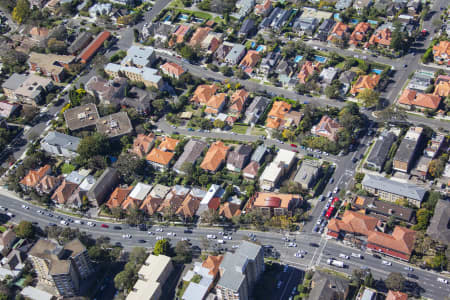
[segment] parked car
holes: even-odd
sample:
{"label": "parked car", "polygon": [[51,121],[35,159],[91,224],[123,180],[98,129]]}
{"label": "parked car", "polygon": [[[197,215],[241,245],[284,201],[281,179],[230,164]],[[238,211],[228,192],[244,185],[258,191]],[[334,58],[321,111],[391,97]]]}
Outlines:
{"label": "parked car", "polygon": [[109,226],[105,224],[101,224],[101,227],[104,228],[109,228]]}

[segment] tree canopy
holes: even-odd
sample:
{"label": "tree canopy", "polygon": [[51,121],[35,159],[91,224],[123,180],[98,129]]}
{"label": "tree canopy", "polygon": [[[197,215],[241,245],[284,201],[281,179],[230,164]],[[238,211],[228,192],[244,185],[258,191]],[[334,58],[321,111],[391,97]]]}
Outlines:
{"label": "tree canopy", "polygon": [[157,241],[153,250],[153,254],[156,255],[160,255],[160,254],[164,255],[168,255],[170,254],[171,246],[169,240],[165,239],[162,239]]}

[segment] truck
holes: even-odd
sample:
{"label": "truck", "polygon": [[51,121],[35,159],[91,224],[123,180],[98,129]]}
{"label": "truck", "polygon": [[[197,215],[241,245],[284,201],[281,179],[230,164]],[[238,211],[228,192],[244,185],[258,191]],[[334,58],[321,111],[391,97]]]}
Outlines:
{"label": "truck", "polygon": [[332,265],[340,268],[344,268],[345,266],[343,262],[341,261],[336,260],[332,259],[328,259],[327,262],[328,265]]}

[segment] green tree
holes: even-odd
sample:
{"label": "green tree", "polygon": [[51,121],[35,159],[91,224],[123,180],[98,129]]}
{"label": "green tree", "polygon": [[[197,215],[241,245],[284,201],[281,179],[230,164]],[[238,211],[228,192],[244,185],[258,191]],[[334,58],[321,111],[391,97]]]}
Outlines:
{"label": "green tree", "polygon": [[128,184],[132,184],[134,182],[143,180],[144,176],[148,176],[150,175],[148,171],[147,163],[136,155],[131,153],[122,153],[114,164],[114,166],[118,171],[123,181]]}
{"label": "green tree", "polygon": [[108,154],[110,147],[109,141],[107,137],[98,133],[94,133],[94,134],[83,138],[80,142],[77,149],[77,153],[79,154],[79,159],[84,162],[89,160],[93,157],[98,155],[103,156]]}
{"label": "green tree", "polygon": [[228,77],[233,76],[233,71],[231,67],[227,66],[222,66],[221,68],[220,66],[220,71],[223,75]]}
{"label": "green tree", "polygon": [[30,239],[34,237],[34,228],[31,222],[25,221],[21,221],[17,227],[15,228],[15,232],[18,238]]}
{"label": "green tree", "polygon": [[396,51],[404,50],[408,48],[407,38],[405,32],[403,31],[401,23],[397,21],[397,22],[394,23],[394,30],[392,33],[392,37],[390,47]]}
{"label": "green tree", "polygon": [[195,60],[196,58],[196,54],[193,48],[187,45],[185,45],[180,49],[180,53],[183,58],[188,60],[189,61]]}
{"label": "green tree", "polygon": [[385,281],[386,286],[389,290],[400,291],[403,289],[405,281],[405,279],[401,273],[395,272],[391,272]]}
{"label": "green tree", "polygon": [[134,247],[130,253],[129,259],[129,263],[130,262],[136,265],[141,265],[144,263],[148,256],[147,250],[143,247]]}
{"label": "green tree", "polygon": [[378,105],[380,100],[380,93],[372,89],[364,89],[357,95],[357,99],[359,99],[364,107],[374,107]]}
{"label": "green tree", "polygon": [[153,254],[156,255],[168,255],[170,252],[171,248],[169,240],[165,239],[162,239],[157,241],[153,250]]}
{"label": "green tree", "polygon": [[225,122],[219,119],[216,119],[213,123],[214,127],[217,128],[223,129],[225,126]]}
{"label": "green tree", "polygon": [[129,264],[127,263],[124,270],[117,274],[114,279],[114,283],[116,288],[121,291],[125,291],[130,290],[133,286],[137,278],[137,275],[135,267],[133,264]]}
{"label": "green tree", "polygon": [[206,186],[208,184],[209,180],[209,176],[205,174],[201,174],[203,175],[200,175],[198,179],[200,184],[202,185],[202,187]]}
{"label": "green tree", "polygon": [[30,14],[30,4],[28,0],[18,0],[16,5],[13,10],[12,15],[13,20],[17,22],[18,24],[22,24]]}
{"label": "green tree", "polygon": [[176,256],[176,260],[180,262],[187,263],[191,261],[192,259],[192,252],[188,241],[178,241],[176,245],[174,251]]}

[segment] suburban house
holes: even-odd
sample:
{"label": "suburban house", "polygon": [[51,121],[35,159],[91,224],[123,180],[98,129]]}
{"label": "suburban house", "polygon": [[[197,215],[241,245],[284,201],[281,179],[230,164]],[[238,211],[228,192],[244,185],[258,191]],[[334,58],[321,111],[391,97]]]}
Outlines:
{"label": "suburban house", "polygon": [[305,84],[308,79],[311,76],[316,72],[319,71],[319,68],[321,64],[318,62],[314,63],[310,61],[306,61],[302,66],[300,71],[297,76],[299,82]]}
{"label": "suburban house", "polygon": [[255,5],[255,0],[239,0],[235,3],[236,9],[237,7],[237,12],[232,13],[231,16],[232,16],[238,20],[240,21],[241,20],[245,17],[249,15],[253,9]]}
{"label": "suburban house", "polygon": [[292,30],[297,33],[301,34],[305,34],[312,35],[316,29],[319,24],[319,19],[318,19],[314,17],[308,17],[310,16],[304,17],[302,13],[302,15],[296,19],[292,26]]}
{"label": "suburban house", "polygon": [[245,38],[251,34],[255,28],[255,22],[253,19],[249,18],[248,18],[246,19],[245,19],[241,26],[240,30],[239,28],[238,36],[242,38]]}
{"label": "suburban house", "polygon": [[212,29],[213,28],[207,27],[198,27],[194,33],[193,34],[189,42],[189,45],[192,47],[199,46],[209,33]]}
{"label": "suburban house", "polygon": [[192,29],[190,25],[191,24],[183,24],[179,25],[172,35],[173,37],[169,44],[169,46],[174,46],[172,45],[176,43],[179,44],[183,42],[184,42],[185,36],[188,36]]}
{"label": "suburban house", "polygon": [[341,11],[346,9],[352,6],[353,0],[338,0],[334,6],[335,8],[336,9]]}
{"label": "suburban house", "polygon": [[288,173],[294,163],[296,155],[296,152],[280,149],[277,154],[275,158],[264,170],[259,180],[260,184],[262,190],[270,191],[277,185],[282,177]]}
{"label": "suburban house", "polygon": [[196,214],[200,216],[204,211],[211,210],[215,211],[219,208],[221,201],[223,195],[224,195],[225,191],[220,185],[216,184],[212,184],[201,200],[199,207]]}
{"label": "suburban house", "polygon": [[219,216],[230,220],[231,219],[234,217],[242,215],[241,214],[241,212],[240,205],[236,203],[230,202],[229,201],[220,205],[219,212]]}
{"label": "suburban house", "polygon": [[245,123],[253,124],[257,123],[260,117],[268,106],[271,101],[270,99],[264,97],[258,96],[253,99],[253,100],[245,112]]}
{"label": "suburban house", "polygon": [[175,153],[174,153],[176,146],[179,142],[179,140],[173,139],[169,137],[164,137],[161,143],[157,148],[153,148],[150,153],[146,156],[146,160],[157,169],[163,169],[168,167]]}
{"label": "suburban house", "polygon": [[162,203],[169,192],[170,192],[171,188],[157,183],[141,204],[140,209],[146,212],[150,216],[157,212],[157,210]]}
{"label": "suburban house", "polygon": [[409,109],[417,108],[423,110],[427,109],[436,110],[439,106],[441,102],[441,98],[439,95],[420,93],[410,89],[405,89],[402,94],[399,98],[398,102],[400,105]]}
{"label": "suburban house", "polygon": [[449,65],[450,59],[450,41],[440,41],[439,43],[433,46],[433,50],[434,61],[439,64],[444,64]]}
{"label": "suburban house", "polygon": [[338,40],[342,41],[347,37],[349,36],[349,26],[341,22],[337,22],[334,26],[329,35],[327,39],[328,42],[335,42]]}
{"label": "suburban house", "polygon": [[233,93],[229,102],[229,105],[228,110],[230,113],[239,114],[242,112],[245,107],[246,100],[248,99],[249,95],[249,93],[244,89],[240,89],[238,90],[237,90]]}
{"label": "suburban house", "polygon": [[328,85],[332,85],[331,84],[336,77],[339,71],[338,69],[331,67],[327,67],[329,68],[325,68],[321,71],[320,76],[319,76],[322,82]]}
{"label": "suburban house", "polygon": [[448,223],[450,219],[450,202],[440,199],[439,199],[436,205],[434,214],[427,229],[427,234],[434,239],[448,245],[450,242],[450,230],[448,226]]}
{"label": "suburban house", "polygon": [[398,291],[389,290],[385,300],[408,300],[408,294]]}
{"label": "suburban house", "polygon": [[268,15],[271,11],[273,7],[272,6],[272,1],[270,0],[265,0],[260,4],[256,4],[254,10],[254,14],[258,16],[262,16],[264,17]]}
{"label": "suburban house", "polygon": [[67,49],[67,52],[72,55],[76,54],[86,47],[87,47],[90,42],[91,42],[93,37],[92,33],[88,31],[84,31],[77,37]]}
{"label": "suburban house", "polygon": [[266,122],[266,127],[274,129],[278,129],[284,119],[285,115],[291,110],[292,105],[286,102],[282,101],[275,101],[272,106],[271,110],[268,114]]}
{"label": "suburban house", "polygon": [[356,212],[350,210],[346,210],[343,215],[342,219],[335,218],[330,220],[328,224],[328,230],[327,235],[336,238],[342,237],[348,234],[355,236],[367,236],[376,229],[380,221],[377,218],[369,216]]}
{"label": "suburban house", "polygon": [[261,73],[266,76],[274,69],[282,57],[280,53],[273,51],[269,53],[263,58],[259,67],[260,73]]}
{"label": "suburban house", "polygon": [[304,190],[310,189],[314,186],[320,174],[320,163],[317,162],[313,160],[304,160],[301,165],[295,176],[293,181],[299,184]]}
{"label": "suburban house", "polygon": [[393,164],[393,169],[401,172],[408,173],[415,159],[418,155],[417,151],[416,151],[420,144],[422,136],[423,128],[421,127],[411,127],[407,132],[404,137],[394,157]]}
{"label": "suburban house", "polygon": [[190,101],[195,103],[200,104],[206,105],[210,99],[216,92],[218,88],[216,84],[213,84],[209,85],[199,85],[194,92],[194,93]]}
{"label": "suburban house", "polygon": [[442,147],[444,143],[445,139],[445,135],[442,133],[435,133],[428,142],[426,147],[424,151],[424,156],[431,158],[435,158]]}
{"label": "suburban house", "polygon": [[162,73],[170,77],[174,78],[179,79],[181,75],[185,73],[185,70],[179,65],[175,63],[169,62],[167,62],[161,66],[160,67]]}
{"label": "suburban house", "polygon": [[409,261],[413,250],[416,237],[416,231],[400,226],[396,226],[393,231],[392,235],[381,232],[374,231],[369,234],[367,240],[367,248],[375,252],[378,252],[401,259],[407,261]]}
{"label": "suburban house", "polygon": [[40,73],[44,76],[52,78],[56,82],[61,82],[65,79],[66,71],[69,67],[69,65],[75,61],[75,57],[67,55],[47,54],[39,53],[35,52],[31,52],[28,62],[31,71],[38,73]]}
{"label": "suburban house", "polygon": [[144,115],[148,115],[152,109],[151,106],[152,101],[156,98],[157,94],[155,92],[142,89],[136,87],[132,87],[128,92],[126,97],[123,98],[120,103],[122,107],[130,107],[135,109],[137,113]]}
{"label": "suburban house", "polygon": [[20,105],[6,101],[0,101],[0,117],[6,118],[6,119],[13,115],[17,113],[20,107]]}
{"label": "suburban house", "polygon": [[349,38],[349,44],[353,46],[357,46],[361,43],[365,41],[367,33],[371,27],[369,23],[365,22],[361,22],[357,24]]}
{"label": "suburban house", "polygon": [[332,19],[325,19],[320,25],[317,31],[316,38],[321,41],[323,42],[326,41],[330,33],[330,32],[335,25],[336,22]]}
{"label": "suburban house", "polygon": [[152,189],[152,187],[154,186],[139,182],[132,189],[125,200],[121,204],[122,209],[127,210],[125,209],[134,208],[140,208],[140,207],[147,196]]}
{"label": "suburban house", "polygon": [[353,9],[354,7],[357,11],[361,11],[365,8],[366,8],[370,7],[373,3],[373,1],[371,0],[355,0],[353,4]]}
{"label": "suburban house", "polygon": [[64,180],[56,189],[51,197],[51,200],[56,204],[54,205],[61,206],[66,205],[67,202],[71,195],[74,193],[78,186],[78,184],[73,183],[66,180]]}
{"label": "suburban house", "polygon": [[206,107],[204,111],[204,112],[208,114],[212,114],[216,115],[220,113],[226,105],[227,99],[227,94],[225,93],[218,93],[209,98],[208,102],[206,103]]}
{"label": "suburban house", "polygon": [[175,214],[178,209],[182,204],[184,200],[188,195],[190,191],[190,188],[179,185],[175,185],[166,196],[164,200],[161,204],[157,210],[157,212],[162,213],[166,213]]}
{"label": "suburban house", "polygon": [[195,216],[198,209],[202,200],[206,194],[207,193],[203,190],[197,188],[193,188],[185,198],[178,209],[176,210],[175,214],[184,219],[191,219]]}
{"label": "suburban house", "polygon": [[97,180],[88,192],[87,195],[88,199],[93,206],[99,207],[106,199],[110,195],[114,189],[119,183],[119,174],[117,170],[113,168],[108,167]]}
{"label": "suburban house", "polygon": [[261,57],[258,51],[253,50],[249,50],[241,61],[239,65],[243,68],[253,68],[257,65],[261,58]]}
{"label": "suburban house", "polygon": [[354,79],[357,75],[355,72],[349,70],[341,73],[339,77],[339,81],[341,82],[342,86],[342,93],[345,94],[347,93],[350,88],[352,83]]}
{"label": "suburban house", "polygon": [[320,136],[324,137],[331,141],[335,141],[334,142],[338,140],[338,133],[339,131],[342,127],[339,123],[328,116],[324,115],[318,124],[313,126],[311,130],[312,135]]}
{"label": "suburban house", "polygon": [[369,45],[372,46],[381,46],[386,48],[390,46],[392,38],[392,32],[390,28],[386,27],[382,28],[380,28],[375,31],[372,35],[369,40],[368,45],[366,45],[366,49]]}
{"label": "suburban house", "polygon": [[155,134],[151,133],[147,134],[149,135],[142,134],[138,134],[136,138],[134,139],[132,148],[129,151],[135,154],[140,158],[143,158],[149,153],[153,146],[155,141]]}
{"label": "suburban house", "polygon": [[414,206],[419,207],[424,198],[426,191],[425,189],[420,187],[413,184],[405,183],[385,178],[385,177],[366,174],[362,182],[362,188],[366,190],[370,193],[376,196],[383,200],[391,202],[395,202],[398,200],[406,200],[409,204]]}
{"label": "suburban house", "polygon": [[350,281],[339,276],[334,275],[327,272],[317,270],[315,271],[311,281],[311,290],[309,294],[308,300],[313,300],[336,299],[348,299],[350,292]]}
{"label": "suburban house", "polygon": [[185,146],[183,152],[180,156],[172,168],[178,173],[184,174],[186,170],[182,169],[187,165],[185,164],[190,164],[194,165],[199,158],[202,154],[204,150],[207,146],[207,143],[203,141],[194,139],[190,139]]}
{"label": "suburban house", "polygon": [[50,165],[46,165],[36,170],[30,170],[27,174],[19,183],[19,184],[24,191],[29,191],[35,188],[36,185],[43,179],[45,175],[49,175],[51,172],[51,167]]}
{"label": "suburban house", "polygon": [[95,126],[99,118],[99,114],[96,105],[93,103],[89,103],[87,104],[68,109],[64,111],[64,116],[66,123],[67,127],[72,131],[83,129],[96,127]]}
{"label": "suburban house", "polygon": [[80,142],[79,138],[60,133],[58,132],[52,131],[45,136],[41,142],[41,148],[45,151],[53,155],[60,156],[67,158],[73,158],[77,156],[77,149]]}
{"label": "suburban house", "polygon": [[377,200],[376,198],[370,197],[357,196],[353,199],[352,206],[367,215],[375,217],[386,222],[391,218],[394,217],[396,220],[404,222],[410,225],[416,224],[415,213],[414,209],[405,207],[389,202]]}
{"label": "suburban house", "polygon": [[105,205],[111,209],[114,208],[120,208],[122,204],[125,200],[133,188],[133,186],[125,187],[121,187],[119,186],[114,189]]}
{"label": "suburban house", "polygon": [[365,162],[365,166],[378,171],[382,170],[386,161],[390,150],[392,145],[396,139],[396,137],[392,132],[383,131],[378,138],[375,143],[370,153]]}
{"label": "suburban house", "polygon": [[435,89],[433,93],[435,95],[437,95],[441,97],[448,97],[450,94],[450,76],[446,75],[440,75],[436,78],[435,83]]}
{"label": "suburban house", "polygon": [[250,198],[248,203],[246,206],[247,210],[258,210],[269,217],[274,216],[279,216],[284,215],[291,216],[294,209],[300,205],[303,200],[300,195],[292,194],[286,194],[263,192],[258,192]]}
{"label": "suburban house", "polygon": [[133,131],[133,127],[126,111],[121,111],[116,113],[108,115],[98,119],[96,125],[97,132],[98,132],[110,138],[118,138],[125,135],[129,135]]}
{"label": "suburban house", "polygon": [[258,173],[260,166],[258,162],[252,161],[242,170],[242,172],[244,177],[249,180],[254,180],[256,177]]}
{"label": "suburban house", "polygon": [[235,172],[240,172],[244,167],[246,165],[250,158],[250,156],[253,151],[252,147],[250,145],[242,144],[229,153],[226,166],[228,170]]}
{"label": "suburban house", "polygon": [[229,65],[234,66],[238,64],[246,53],[246,49],[244,45],[237,44],[233,44],[232,48],[231,49],[226,56],[224,60]]}
{"label": "suburban house", "polygon": [[229,150],[230,148],[226,146],[223,142],[219,141],[216,141],[211,145],[202,162],[200,166],[203,170],[214,173],[215,172],[220,168],[225,161]]}
{"label": "suburban house", "polygon": [[45,175],[35,187],[36,192],[40,195],[48,195],[52,193],[62,182],[64,177],[60,176],[57,177],[49,175]]}
{"label": "suburban house", "polygon": [[376,88],[378,84],[380,79],[380,75],[376,74],[372,74],[368,75],[362,75],[360,76],[352,87],[350,91],[351,95],[355,95],[361,92],[362,90],[367,89],[374,89]]}

